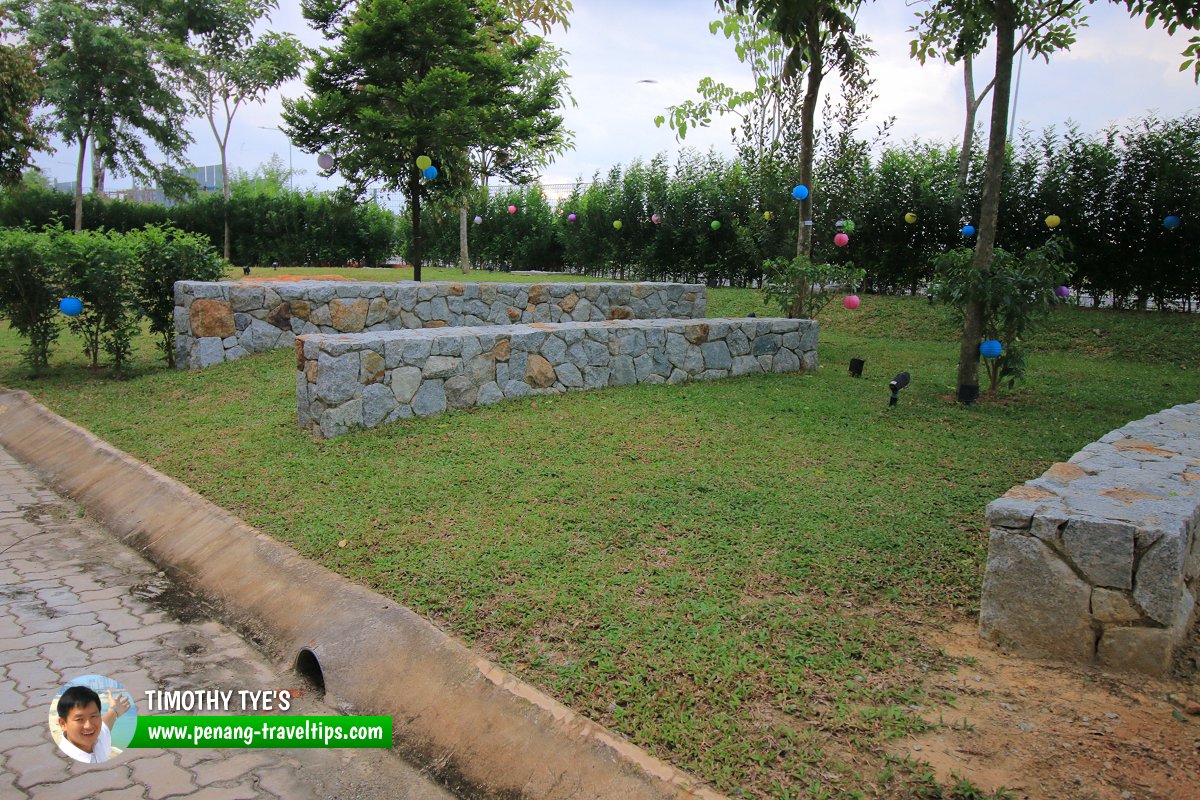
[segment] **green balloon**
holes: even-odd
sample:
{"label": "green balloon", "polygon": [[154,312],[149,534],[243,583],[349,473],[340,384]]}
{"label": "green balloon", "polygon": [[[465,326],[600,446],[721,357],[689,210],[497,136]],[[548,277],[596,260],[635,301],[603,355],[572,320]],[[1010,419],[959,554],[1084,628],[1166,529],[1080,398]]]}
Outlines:
{"label": "green balloon", "polygon": [[621,229],[623,224],[621,220],[615,220],[613,223],[613,228],[617,230]]}
{"label": "green balloon", "polygon": [[853,233],[855,226],[852,220],[846,219],[844,222],[843,228],[845,233]]}
{"label": "green balloon", "polygon": [[425,155],[417,156],[416,163],[419,169],[423,171],[433,164],[431,158]]}
{"label": "green balloon", "polygon": [[713,220],[710,224],[711,230],[718,230],[721,226],[720,220]]}

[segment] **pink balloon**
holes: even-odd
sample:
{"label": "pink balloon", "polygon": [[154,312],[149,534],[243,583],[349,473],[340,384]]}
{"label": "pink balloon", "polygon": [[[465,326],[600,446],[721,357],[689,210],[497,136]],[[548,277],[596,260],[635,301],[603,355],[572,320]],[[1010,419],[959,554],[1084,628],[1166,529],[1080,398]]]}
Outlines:
{"label": "pink balloon", "polygon": [[844,233],[839,233],[835,235],[834,240],[835,245],[839,247],[843,247],[847,245],[849,241],[849,236]]}
{"label": "pink balloon", "polygon": [[859,307],[861,302],[859,297],[856,295],[849,295],[844,298],[843,305],[847,310],[853,310]]}
{"label": "pink balloon", "polygon": [[577,218],[576,214],[572,213],[567,216],[567,220],[570,222],[574,222]]}
{"label": "pink balloon", "polygon": [[661,216],[655,212],[651,217],[651,221],[655,224],[661,223]]}
{"label": "pink balloon", "polygon": [[513,205],[509,205],[507,208],[509,214],[514,214],[518,211],[517,206]]}

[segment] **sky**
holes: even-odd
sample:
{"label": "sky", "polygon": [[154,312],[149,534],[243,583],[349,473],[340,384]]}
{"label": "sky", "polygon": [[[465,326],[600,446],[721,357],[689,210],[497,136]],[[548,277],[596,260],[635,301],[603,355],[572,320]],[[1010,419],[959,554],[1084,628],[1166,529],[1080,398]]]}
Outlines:
{"label": "sky", "polygon": [[[548,37],[566,50],[570,87],[577,104],[564,110],[565,126],[574,132],[576,146],[544,171],[542,183],[567,183],[664,152],[673,159],[681,146],[730,153],[733,118],[716,118],[710,128],[690,132],[682,145],[668,127],[657,128],[652,120],[669,106],[697,98],[696,85],[706,75],[741,90],[750,87],[750,70],[738,62],[731,43],[707,27],[718,16],[710,0],[575,0],[570,29]],[[1087,133],[1154,113],[1167,118],[1200,111],[1200,90],[1189,73],[1178,72],[1187,37],[1181,32],[1174,37],[1129,18],[1122,5],[1099,3],[1088,8],[1089,22],[1070,51],[1053,55],[1049,64],[1024,57],[1016,99],[1017,124],[1037,130],[1073,121]],[[896,117],[888,142],[899,144],[914,138],[955,142],[960,139],[965,115],[961,69],[932,61],[923,66],[908,56],[915,8],[898,0],[884,0],[866,5],[859,17],[859,30],[869,35],[878,54],[869,61],[877,95],[863,130],[869,134],[885,117]],[[291,147],[280,127],[281,99],[305,94],[302,80],[287,83],[261,104],[243,107],[235,117],[228,152],[230,167],[250,171],[276,154],[294,167],[296,188],[332,189],[341,182],[319,177],[316,156]],[[309,46],[324,43],[302,18],[299,0],[281,0],[269,28],[293,33]],[[195,165],[219,164],[219,150],[205,120],[193,119],[187,126],[196,141],[187,152]],[[61,147],[55,154],[38,156],[36,162],[52,180],[74,180],[75,150]],[[992,77],[990,52],[975,62],[976,87]],[[111,177],[106,189],[129,188],[129,178]],[[988,100],[978,117],[986,129]],[[824,86],[837,85],[831,76]]]}

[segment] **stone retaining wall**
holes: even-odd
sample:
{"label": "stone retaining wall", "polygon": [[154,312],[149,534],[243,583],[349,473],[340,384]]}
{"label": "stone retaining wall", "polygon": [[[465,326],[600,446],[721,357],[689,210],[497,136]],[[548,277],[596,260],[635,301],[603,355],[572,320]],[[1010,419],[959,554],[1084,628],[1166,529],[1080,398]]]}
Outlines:
{"label": "stone retaining wall", "polygon": [[1169,672],[1174,652],[1184,641],[1196,617],[1196,597],[1200,589],[1200,402],[1172,408],[1126,425],[1082,449],[1066,463],[1055,464],[1039,478],[1014,488],[987,507],[991,529],[988,560],[979,627],[984,638],[1030,653],[1099,664],[1108,668],[1160,675]]}
{"label": "stone retaining wall", "polygon": [[322,333],[328,334],[460,326],[499,325],[540,322],[595,321],[614,319],[704,318],[706,311],[705,286],[664,283],[505,283],[300,281],[296,282],[244,281],[211,283],[182,281],[175,283],[176,358],[179,368],[200,368],[272,349],[292,346],[295,335]]}
{"label": "stone retaining wall", "polygon": [[669,319],[426,329],[340,335],[305,335],[296,338],[298,425],[326,438],[416,415],[423,416],[495,402],[509,397],[645,383],[671,383],[760,373],[811,370],[817,366],[817,322],[809,320],[765,319],[714,319],[696,321]]}

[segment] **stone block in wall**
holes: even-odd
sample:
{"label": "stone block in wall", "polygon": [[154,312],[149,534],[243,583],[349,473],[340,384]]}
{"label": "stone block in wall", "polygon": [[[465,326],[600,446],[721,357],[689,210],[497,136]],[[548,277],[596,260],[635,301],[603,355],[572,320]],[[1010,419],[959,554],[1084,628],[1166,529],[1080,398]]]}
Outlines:
{"label": "stone block in wall", "polygon": [[217,337],[221,339],[233,335],[236,329],[234,324],[233,312],[228,302],[216,299],[196,299],[189,308],[189,321],[192,334],[199,338]]}
{"label": "stone block in wall", "polygon": [[1149,618],[1162,625],[1171,625],[1176,619],[1183,601],[1184,583],[1184,566],[1189,542],[1183,531],[1173,531],[1166,533],[1144,553],[1139,561],[1133,596]]}
{"label": "stone block in wall", "polygon": [[1090,610],[1092,587],[1087,584],[1050,548],[1036,538],[1023,533],[993,528],[990,537],[980,616],[980,631],[984,638],[1019,651],[1088,662],[1095,653],[1095,637]]}
{"label": "stone block in wall", "polygon": [[1080,519],[1068,521],[1061,534],[1063,551],[1070,560],[1093,586],[1126,589],[1133,588],[1133,576],[1135,527],[1127,523]]}
{"label": "stone block in wall", "polygon": [[1113,627],[1105,630],[1099,640],[1097,648],[1097,659],[1102,666],[1110,670],[1137,672],[1152,675],[1164,675],[1170,670],[1173,653],[1173,644],[1170,632],[1164,629],[1133,627]]}

